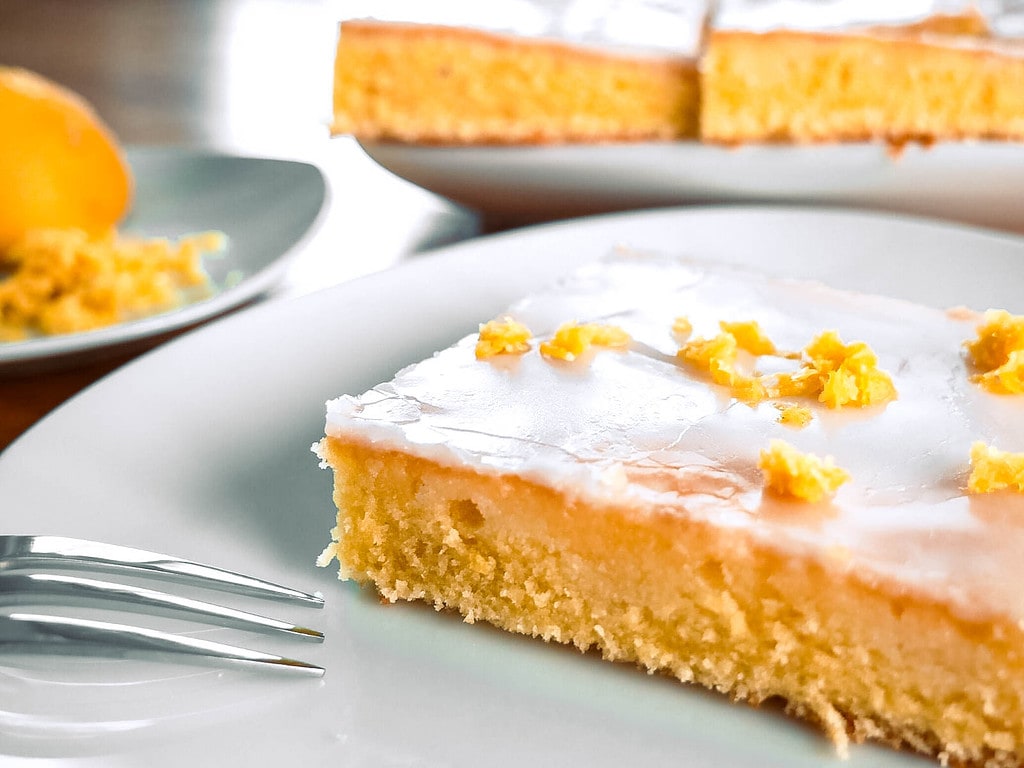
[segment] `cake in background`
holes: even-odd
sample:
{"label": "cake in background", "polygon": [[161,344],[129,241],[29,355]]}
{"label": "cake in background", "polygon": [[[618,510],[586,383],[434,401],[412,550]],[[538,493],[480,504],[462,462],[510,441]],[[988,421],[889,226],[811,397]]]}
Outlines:
{"label": "cake in background", "polygon": [[508,0],[484,6],[468,3],[423,4],[399,1],[345,6],[348,17],[340,26],[335,65],[333,133],[351,133],[360,139],[440,145],[580,143],[699,140],[718,144],[883,141],[893,144],[969,139],[1018,140],[1024,137],[1024,15],[1004,0],[721,0],[670,0],[635,2],[620,0]]}
{"label": "cake in background", "polygon": [[701,64],[701,135],[705,141],[728,144],[752,142],[822,142],[882,140],[894,143],[969,139],[1024,140],[1024,46],[1001,35],[1010,27],[1001,20],[1000,6],[985,7],[986,17],[973,3],[953,0],[932,0],[895,3],[882,0],[723,0],[717,6]]}
{"label": "cake in background", "polygon": [[333,133],[351,133],[361,139],[444,144],[521,144],[692,139],[698,134],[698,79],[696,65],[706,18],[707,0],[602,0],[593,3],[576,0],[499,1],[484,3],[372,3],[367,8],[374,18],[345,20],[340,26],[335,67]]}

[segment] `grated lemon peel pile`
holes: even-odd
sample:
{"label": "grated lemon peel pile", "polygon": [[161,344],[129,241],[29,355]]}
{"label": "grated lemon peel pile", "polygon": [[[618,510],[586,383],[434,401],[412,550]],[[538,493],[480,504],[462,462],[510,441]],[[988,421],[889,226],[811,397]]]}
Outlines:
{"label": "grated lemon peel pile", "polygon": [[223,233],[209,232],[184,237],[174,242],[164,238],[140,238],[124,236],[112,229],[101,235],[91,235],[79,229],[36,229],[27,231],[0,254],[0,341],[17,341],[41,335],[74,333],[92,330],[168,310],[211,293],[211,282],[201,263],[202,255],[222,251],[227,243]]}

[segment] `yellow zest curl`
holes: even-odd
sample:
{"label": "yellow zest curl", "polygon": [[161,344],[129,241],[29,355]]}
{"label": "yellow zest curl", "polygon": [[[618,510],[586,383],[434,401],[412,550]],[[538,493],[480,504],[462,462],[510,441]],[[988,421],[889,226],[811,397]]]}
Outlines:
{"label": "yellow zest curl", "polygon": [[568,323],[561,326],[550,340],[542,343],[540,347],[541,354],[550,359],[574,361],[594,346],[616,349],[624,349],[630,342],[630,336],[618,326],[595,323]]}
{"label": "yellow zest curl", "polygon": [[519,355],[529,351],[532,334],[525,325],[509,317],[492,320],[480,326],[475,353],[478,360],[506,354]]}
{"label": "yellow zest curl", "polygon": [[772,440],[767,449],[762,449],[758,466],[763,472],[766,491],[781,497],[815,503],[831,497],[841,485],[850,479],[849,473],[835,465],[831,456],[822,459],[812,454],[804,454],[783,440]]}

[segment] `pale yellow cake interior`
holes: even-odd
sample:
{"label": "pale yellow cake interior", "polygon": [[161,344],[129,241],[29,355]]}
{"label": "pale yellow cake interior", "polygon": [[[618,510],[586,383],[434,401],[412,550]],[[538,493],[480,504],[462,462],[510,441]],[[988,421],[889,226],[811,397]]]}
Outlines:
{"label": "pale yellow cake interior", "polygon": [[[421,599],[512,631],[596,650],[609,659],[634,662],[754,703],[781,696],[791,712],[821,724],[843,751],[848,740],[876,739],[903,745],[954,763],[991,766],[1019,765],[1024,737],[1024,705],[1005,681],[1024,677],[1022,629],[1003,619],[967,621],[937,602],[904,596],[844,571],[841,551],[833,564],[787,555],[738,534],[668,510],[594,503],[512,476],[487,475],[372,446],[355,438],[326,437],[320,449],[336,473],[335,501],[340,511],[332,553],[342,562],[342,576],[373,585],[390,601]],[[800,505],[773,514],[802,514]]]}
{"label": "pale yellow cake interior", "polygon": [[434,143],[547,143],[551,142],[672,139],[697,135],[697,75],[695,63],[684,58],[615,55],[550,41],[517,39],[469,29],[424,25],[385,24],[355,21],[342,23],[335,62],[333,133],[352,133],[363,139]]}
{"label": "pale yellow cake interior", "polygon": [[712,32],[701,66],[701,130],[704,139],[711,142],[778,141],[810,142],[881,139],[892,141],[958,139],[966,137],[1021,140],[1024,136],[1024,57],[997,53],[968,45],[942,45],[922,39],[900,39],[868,34],[839,36],[782,31],[761,33],[725,30]]}
{"label": "pale yellow cake interior", "polygon": [[959,9],[936,7],[931,15],[872,25],[870,10],[836,4],[829,22],[818,28],[801,28],[800,7],[778,3],[776,23],[767,28],[745,26],[744,19],[761,8],[744,0],[724,1],[715,13],[693,23],[705,33],[675,49],[631,51],[465,27],[359,20],[342,22],[336,51],[333,132],[353,134],[363,140],[439,144],[510,144],[701,139],[710,143],[863,141],[880,139],[894,143],[964,139],[1024,140],[1024,50],[991,32],[988,19],[971,4]]}

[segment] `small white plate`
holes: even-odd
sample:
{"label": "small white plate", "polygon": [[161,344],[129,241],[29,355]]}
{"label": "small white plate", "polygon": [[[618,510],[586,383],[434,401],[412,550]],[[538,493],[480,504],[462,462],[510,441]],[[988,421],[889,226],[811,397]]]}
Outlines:
{"label": "small white plate", "polygon": [[751,145],[729,148],[682,142],[524,147],[438,147],[364,142],[364,149],[382,166],[413,183],[503,220],[521,221],[668,205],[757,202],[858,207],[940,218],[981,226],[1024,232],[1024,145],[989,142],[948,142],[928,147],[912,144],[896,155],[884,144],[831,144],[808,146]]}
{"label": "small white plate", "polygon": [[857,746],[844,763],[821,734],[770,709],[755,711],[699,689],[552,645],[505,633],[415,604],[380,605],[373,595],[313,566],[334,522],[330,473],[320,469],[308,447],[322,435],[325,399],[362,391],[474,329],[520,296],[619,244],[681,253],[947,306],[960,303],[1023,310],[1024,241],[948,226],[860,214],[781,209],[692,209],[616,216],[541,227],[464,243],[366,278],[292,300],[265,303],[181,337],[138,359],[60,407],[0,454],[0,506],[3,532],[72,535],[166,551],[326,594],[325,611],[272,608],[272,613],[323,628],[328,640],[320,646],[207,629],[202,636],[294,656],[327,666],[322,681],[156,662],[43,658],[28,663],[0,656],[0,764],[35,766],[39,758],[63,758],[66,765],[235,765],[276,768],[282,765],[407,766],[663,766],[895,768],[930,764],[875,746]]}
{"label": "small white plate", "polygon": [[19,342],[0,343],[0,375],[11,373],[21,374],[78,364],[105,355],[155,343],[165,335],[216,316],[258,297],[281,279],[289,259],[313,233],[327,197],[326,181],[319,169],[309,164],[295,161],[236,156],[170,147],[128,147],[127,154],[137,185],[132,211],[120,229],[126,233],[171,238],[208,230],[220,230],[229,236],[225,253],[204,258],[203,263],[216,288],[212,297],[160,314],[88,332],[30,339]]}

